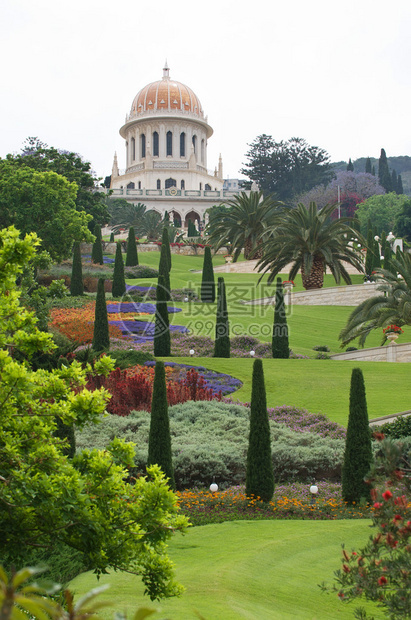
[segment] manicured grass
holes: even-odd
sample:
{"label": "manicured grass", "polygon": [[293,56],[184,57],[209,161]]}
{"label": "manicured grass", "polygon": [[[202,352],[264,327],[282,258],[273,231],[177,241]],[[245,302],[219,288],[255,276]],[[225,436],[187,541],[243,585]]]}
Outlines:
{"label": "manicured grass", "polygon": [[[100,598],[114,601],[114,608],[132,617],[134,611],[141,605],[161,610],[153,618],[176,620],[195,619],[195,609],[207,620],[255,620],[318,619],[351,618],[357,603],[346,605],[339,601],[335,594],[323,594],[317,585],[324,581],[331,585],[334,570],[340,568],[341,543],[345,542],[348,549],[359,546],[368,539],[370,521],[364,520],[348,521],[237,521],[191,528],[185,537],[175,536],[169,547],[170,555],[176,565],[177,580],[187,588],[181,598],[152,603],[143,595],[143,588],[137,577],[122,573],[103,575],[99,582],[91,572],[74,578],[70,586],[76,592],[76,598],[98,585],[110,583],[112,588]],[[375,607],[368,604],[367,609],[376,619],[383,617],[375,612]],[[112,611],[102,611],[103,618],[112,618]]]}
{"label": "manicured grass", "polygon": [[[410,409],[411,387],[409,380],[409,366],[405,364],[397,364],[381,362],[359,362],[324,360],[285,360],[265,359],[263,363],[267,396],[267,406],[272,407],[285,404],[305,408],[313,413],[321,412],[334,421],[346,426],[348,420],[349,390],[352,367],[360,367],[363,371],[367,395],[368,413],[370,419]],[[189,363],[232,375],[241,380],[244,384],[242,388],[233,394],[233,399],[249,403],[251,396],[252,359],[242,358],[231,359],[211,358],[167,358],[174,362]]]}

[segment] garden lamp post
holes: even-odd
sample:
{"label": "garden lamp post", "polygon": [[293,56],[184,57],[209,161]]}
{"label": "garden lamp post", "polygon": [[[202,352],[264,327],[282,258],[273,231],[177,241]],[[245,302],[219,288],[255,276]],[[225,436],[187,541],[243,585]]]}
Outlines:
{"label": "garden lamp post", "polygon": [[250,357],[253,358],[254,358],[255,354],[255,352],[256,351],[252,350],[250,352]]}
{"label": "garden lamp post", "polygon": [[213,476],[213,482],[211,483],[209,488],[212,493],[216,493],[217,492],[219,487],[218,486],[216,482],[215,484],[215,476]]}
{"label": "garden lamp post", "polygon": [[314,481],[312,485],[310,487],[311,498],[311,502],[310,502],[312,505],[316,503],[316,496],[318,492],[318,488]]}
{"label": "garden lamp post", "polygon": [[190,349],[190,352],[189,350],[190,357],[193,357],[195,353],[194,349]]}

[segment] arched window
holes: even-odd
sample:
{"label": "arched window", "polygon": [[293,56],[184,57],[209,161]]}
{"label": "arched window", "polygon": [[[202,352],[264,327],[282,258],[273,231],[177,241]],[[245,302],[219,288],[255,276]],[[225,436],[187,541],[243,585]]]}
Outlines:
{"label": "arched window", "polygon": [[211,186],[209,184],[205,184],[205,191],[211,191]]}
{"label": "arched window", "polygon": [[159,179],[157,179],[157,189],[161,189],[161,180]]}
{"label": "arched window", "polygon": [[196,135],[193,135],[192,138],[192,142],[194,149],[194,153],[196,153],[197,138]]}
{"label": "arched window", "polygon": [[159,136],[158,132],[155,131],[153,134],[153,156],[159,156]]}
{"label": "arched window", "polygon": [[177,185],[176,180],[171,178],[167,179],[166,178],[165,184],[165,188],[168,189],[172,187],[176,187]]}
{"label": "arched window", "polygon": [[135,145],[135,139],[133,136],[131,139],[131,155],[132,161],[135,161],[136,152]]}
{"label": "arched window", "polygon": [[166,135],[166,155],[168,156],[172,156],[172,132],[170,131],[168,131]]}
{"label": "arched window", "polygon": [[144,158],[145,158],[146,154],[146,139],[145,134],[142,134],[141,137],[141,157]]}
{"label": "arched window", "polygon": [[134,182],[131,182],[127,184],[127,189],[135,189],[135,185]]}
{"label": "arched window", "polygon": [[201,161],[204,165],[205,157],[205,143],[204,139],[202,139],[201,144]]}
{"label": "arched window", "polygon": [[180,157],[185,157],[186,151],[186,146],[185,148],[186,141],[185,143],[186,136],[184,132],[183,131],[180,135]]}
{"label": "arched window", "polygon": [[180,185],[181,189],[185,189],[185,180],[181,180],[181,184]]}

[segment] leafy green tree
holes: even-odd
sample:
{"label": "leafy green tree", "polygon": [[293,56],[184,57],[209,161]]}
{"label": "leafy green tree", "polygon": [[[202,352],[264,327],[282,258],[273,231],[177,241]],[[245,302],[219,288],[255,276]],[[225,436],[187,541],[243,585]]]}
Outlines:
{"label": "leafy green tree", "polygon": [[125,261],[126,266],[135,266],[139,264],[138,257],[134,228],[130,226],[128,238],[126,258],[126,263]]}
{"label": "leafy green tree", "polygon": [[351,158],[349,158],[349,161],[347,165],[347,171],[352,172],[354,171],[354,166],[351,160]]}
{"label": "leafy green tree", "polygon": [[169,301],[171,297],[171,291],[170,278],[167,248],[165,244],[162,244],[160,253],[159,270],[159,276],[162,275],[164,279],[163,287],[166,292],[167,297],[167,301]]}
{"label": "leafy green tree", "polygon": [[379,161],[378,171],[379,183],[383,186],[387,193],[392,192],[394,189],[392,185],[392,179],[391,175],[389,171],[388,162],[385,150],[382,147],[380,156]]}
{"label": "leafy green tree", "polygon": [[325,150],[315,146],[311,146],[304,140],[300,138],[292,138],[286,141],[277,142],[270,136],[264,134],[257,137],[250,145],[250,149],[246,154],[247,162],[241,172],[257,184],[265,195],[274,194],[278,200],[289,203],[293,197],[301,194],[318,185],[325,184],[332,178],[333,174],[329,160],[329,156]]}
{"label": "leafy green tree", "polygon": [[225,217],[213,223],[213,228],[208,229],[210,233],[209,242],[216,250],[222,246],[230,244],[234,251],[233,259],[235,263],[244,247],[245,259],[258,258],[262,256],[261,246],[268,228],[273,225],[281,205],[270,197],[264,198],[262,192],[241,192],[238,196],[225,202],[225,206],[229,209]]}
{"label": "leafy green tree", "polygon": [[66,424],[75,424],[78,428],[98,422],[104,413],[109,395],[104,389],[90,391],[85,388],[87,374],[107,375],[114,367],[113,361],[106,355],[94,361],[94,369],[76,362],[51,371],[34,371],[27,362],[18,362],[17,352],[29,359],[36,352],[52,350],[53,346],[51,335],[38,331],[33,314],[20,305],[16,280],[32,259],[39,244],[35,234],[29,234],[22,240],[15,228],[0,231],[0,468],[1,475],[0,494],[0,556],[7,570],[12,566],[23,566],[33,549],[53,552],[66,545],[81,555],[83,565],[100,574],[110,569],[128,571],[140,576],[150,597],[156,598],[177,594],[182,590],[174,580],[173,567],[166,554],[166,543],[174,533],[185,529],[188,520],[178,515],[177,498],[169,489],[159,469],[155,465],[132,485],[124,481],[128,468],[134,464],[135,447],[116,438],[103,450],[84,450],[72,460],[63,455],[64,442],[54,436],[57,416]]}
{"label": "leafy green tree", "polygon": [[219,276],[217,286],[217,308],[215,334],[214,357],[229,358],[230,356],[230,347],[229,324],[225,286],[224,279]]}
{"label": "leafy green tree", "polygon": [[211,250],[209,246],[205,247],[204,255],[201,287],[200,298],[203,303],[214,303],[215,299],[215,282],[213,266],[212,261]]}
{"label": "leafy green tree", "polygon": [[75,202],[77,191],[76,184],[68,182],[65,178],[53,172],[43,172],[34,170],[28,167],[15,165],[11,160],[0,160],[0,229],[12,225],[19,229],[22,235],[35,231],[41,239],[43,249],[49,252],[53,260],[58,261],[68,258],[71,254],[73,242],[78,241],[92,241],[93,237],[87,226],[92,217],[77,211]]}
{"label": "leafy green tree", "polygon": [[20,154],[13,156],[8,154],[7,159],[17,166],[29,167],[40,172],[52,171],[64,177],[70,182],[77,185],[77,193],[75,200],[77,211],[89,214],[89,231],[94,231],[95,225],[103,226],[108,222],[109,217],[104,194],[99,189],[99,181],[92,172],[91,163],[86,161],[76,153],[47,146],[35,137],[28,137]]}
{"label": "leafy green tree", "polygon": [[82,261],[81,257],[80,244],[76,242],[73,247],[73,256],[72,271],[70,285],[70,292],[71,296],[82,296],[84,293],[83,281],[82,272]]}
{"label": "leafy green tree", "polygon": [[282,281],[280,277],[277,280],[275,300],[274,322],[273,326],[272,343],[272,357],[278,359],[289,359],[289,347],[288,328],[285,307]]}
{"label": "leafy green tree", "polygon": [[163,229],[162,238],[162,244],[166,247],[167,253],[167,257],[169,273],[171,271],[172,263],[171,250],[169,236],[168,231],[168,227],[165,226]]}
{"label": "leafy green tree", "polygon": [[[390,258],[390,271],[379,269],[375,275],[378,284],[377,288],[378,294],[358,305],[350,315],[346,325],[342,330],[339,336],[343,346],[358,338],[359,346],[364,346],[365,341],[370,332],[376,329],[381,329],[391,324],[401,327],[405,325],[411,325],[411,255],[397,251],[396,255]],[[401,279],[397,278],[397,274],[401,275]],[[384,337],[382,343],[386,342]]]}
{"label": "leafy green tree", "polygon": [[125,294],[126,290],[124,267],[123,257],[122,256],[121,243],[117,242],[113,276],[112,293],[112,297],[121,297]]}
{"label": "leafy green tree", "polygon": [[359,233],[352,227],[353,218],[330,219],[335,209],[335,205],[328,205],[318,210],[316,203],[311,203],[307,209],[301,202],[296,208],[282,211],[274,226],[268,232],[272,234],[263,245],[264,255],[257,264],[258,270],[263,273],[270,272],[267,282],[271,282],[290,262],[292,266],[289,275],[289,280],[293,280],[301,268],[304,289],[322,288],[325,269],[327,266],[338,285],[342,277],[348,285],[352,282],[344,263],[348,263],[363,272],[362,258],[351,243],[358,238],[363,241]]}
{"label": "leafy green tree", "polygon": [[97,292],[95,310],[95,316],[93,336],[92,346],[93,350],[98,352],[108,350],[110,346],[109,332],[107,310],[104,286],[104,278],[99,278]]}
{"label": "leafy green tree", "polygon": [[402,237],[408,242],[411,242],[411,200],[408,196],[407,198],[403,203],[401,209],[396,213],[393,229],[394,232],[397,236]]}
{"label": "leafy green tree", "polygon": [[342,472],[342,496],[345,502],[358,503],[363,498],[370,501],[370,485],[365,482],[365,478],[369,472],[372,462],[371,434],[369,424],[365,388],[363,374],[360,368],[352,369],[351,381],[348,425]]}
{"label": "leafy green tree", "polygon": [[249,442],[247,454],[246,485],[246,495],[249,497],[259,497],[262,501],[267,502],[271,501],[274,491],[274,477],[271,453],[271,440],[269,423],[267,410],[266,393],[264,379],[263,364],[261,359],[255,359],[253,364],[252,387],[250,414],[250,427]]}
{"label": "leafy green tree", "polygon": [[359,205],[357,209],[357,215],[361,225],[361,232],[366,235],[368,220],[371,220],[378,233],[382,232],[383,230],[387,233],[393,231],[397,215],[400,213],[404,205],[409,202],[410,197],[405,195],[400,195],[393,192],[387,194],[371,196]]}
{"label": "leafy green tree", "polygon": [[154,355],[157,357],[169,357],[171,352],[169,318],[167,304],[169,297],[169,291],[166,286],[164,275],[159,274],[158,279],[158,283],[156,289],[156,305],[155,320],[154,343]]}
{"label": "leafy green tree", "polygon": [[155,367],[155,371],[152,400],[147,465],[158,465],[168,480],[170,488],[175,489],[174,473],[172,461],[171,440],[168,411],[167,393],[164,362],[157,361]]}
{"label": "leafy green tree", "polygon": [[230,208],[226,206],[219,204],[221,205],[215,205],[207,210],[206,212],[208,216],[208,223],[206,229],[207,235],[212,235],[217,227],[221,221],[226,219],[229,215],[230,211]]}
{"label": "leafy green tree", "polygon": [[91,259],[93,263],[102,265],[104,261],[103,260],[102,236],[100,227],[96,226],[94,230],[95,240],[92,247],[92,252]]}

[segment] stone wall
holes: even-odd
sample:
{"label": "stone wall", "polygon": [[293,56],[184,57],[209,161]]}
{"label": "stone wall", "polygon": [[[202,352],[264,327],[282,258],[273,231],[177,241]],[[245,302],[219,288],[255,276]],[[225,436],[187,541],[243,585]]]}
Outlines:
{"label": "stone wall", "polygon": [[[297,305],[316,305],[321,306],[325,305],[340,306],[357,306],[363,301],[379,294],[374,283],[365,283],[367,284],[339,286],[313,290],[294,292],[285,292],[284,297],[286,305],[291,303]],[[275,300],[274,296],[267,298],[255,300],[246,303],[253,305],[264,304],[273,304]]]}
{"label": "stone wall", "polygon": [[[171,246],[171,254],[179,254],[189,256],[200,255],[204,255],[204,248],[195,248],[191,246],[182,246]],[[143,243],[137,245],[138,252],[147,252],[160,251],[160,247],[155,243]],[[116,250],[116,243],[103,242],[103,252],[111,254],[115,254]],[[81,246],[81,254],[92,254],[92,244],[82,243]],[[224,255],[228,252],[227,248],[221,247],[215,254]]]}
{"label": "stone wall", "polygon": [[401,362],[411,362],[411,343],[403,343],[399,344],[394,343],[383,346],[347,352],[331,355],[331,359],[337,360],[360,361],[366,361]]}

